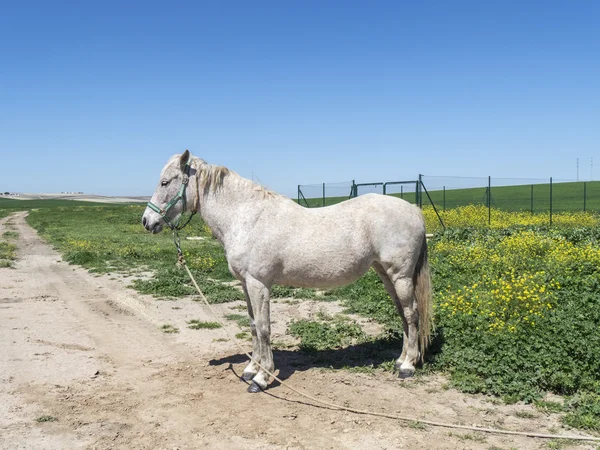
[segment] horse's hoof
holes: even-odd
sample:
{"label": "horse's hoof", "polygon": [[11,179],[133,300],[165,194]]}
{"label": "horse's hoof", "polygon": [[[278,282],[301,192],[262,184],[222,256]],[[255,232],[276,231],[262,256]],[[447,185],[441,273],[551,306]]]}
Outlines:
{"label": "horse's hoof", "polygon": [[244,372],[241,377],[241,380],[246,381],[251,381],[254,377],[257,374],[253,374],[248,372]]}
{"label": "horse's hoof", "polygon": [[401,369],[400,368],[398,377],[401,379],[407,379],[413,377],[415,371],[413,370],[415,369]]}
{"label": "horse's hoof", "polygon": [[257,393],[262,392],[262,388],[256,383],[253,381],[250,385],[247,390],[248,393]]}

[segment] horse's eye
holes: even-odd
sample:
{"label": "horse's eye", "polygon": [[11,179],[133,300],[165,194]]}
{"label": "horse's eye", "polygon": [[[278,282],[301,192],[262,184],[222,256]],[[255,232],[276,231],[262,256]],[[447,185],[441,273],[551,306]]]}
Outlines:
{"label": "horse's eye", "polygon": [[161,186],[163,186],[163,187],[168,185],[169,183],[169,181],[168,180],[164,180],[161,182]]}

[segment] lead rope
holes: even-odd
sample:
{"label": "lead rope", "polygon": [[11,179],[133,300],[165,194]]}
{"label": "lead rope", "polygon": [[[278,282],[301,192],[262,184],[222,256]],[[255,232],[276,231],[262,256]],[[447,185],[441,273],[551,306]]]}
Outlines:
{"label": "lead rope", "polygon": [[227,330],[225,326],[199,287],[184,258],[179,245],[179,236],[175,229],[174,236],[178,252],[178,265],[182,266],[187,272],[194,286],[202,300],[228,337],[246,356],[266,373],[283,386],[301,396],[315,402],[333,409],[346,411],[357,414],[388,418],[411,423],[415,422],[432,426],[490,433],[518,436],[522,436],[549,439],[566,439],[584,441],[591,441],[600,442],[600,438],[583,436],[545,434],[537,433],[512,431],[453,424],[420,419],[392,414],[358,409],[335,404],[314,397],[300,391],[286,383],[264,367],[252,357],[252,355],[242,347],[238,340],[233,337]]}

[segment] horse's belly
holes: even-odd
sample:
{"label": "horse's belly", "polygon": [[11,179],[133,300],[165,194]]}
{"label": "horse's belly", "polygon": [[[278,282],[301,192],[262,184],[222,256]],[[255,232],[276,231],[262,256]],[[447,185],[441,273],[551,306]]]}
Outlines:
{"label": "horse's belly", "polygon": [[317,262],[306,264],[299,264],[295,263],[284,265],[280,277],[274,280],[275,284],[281,284],[302,287],[325,288],[330,288],[349,284],[355,281],[363,275],[369,268],[372,262],[369,260],[363,260],[350,263],[339,262],[341,261],[329,263]]}

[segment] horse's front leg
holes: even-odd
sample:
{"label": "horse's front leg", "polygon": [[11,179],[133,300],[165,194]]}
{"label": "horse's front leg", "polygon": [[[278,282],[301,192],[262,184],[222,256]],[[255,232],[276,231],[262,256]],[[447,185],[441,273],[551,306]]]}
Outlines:
{"label": "horse's front leg", "polygon": [[266,389],[270,377],[264,369],[270,372],[274,372],[274,365],[270,339],[271,326],[270,323],[270,289],[262,283],[254,278],[248,277],[245,282],[247,292],[254,315],[253,338],[256,333],[256,345],[253,354],[253,358],[256,353],[257,348],[259,356],[258,360],[263,368],[259,367],[256,375],[252,378],[252,382],[248,389],[248,392],[255,393],[260,391]]}
{"label": "horse's front leg", "polygon": [[245,281],[242,284],[242,285],[245,296],[250,323],[252,339],[252,359],[243,371],[241,378],[245,381],[250,381],[255,377],[259,369],[257,362],[260,362],[260,350],[256,330],[253,308],[248,292]]}

